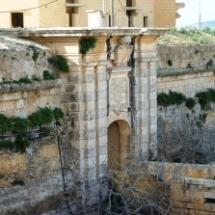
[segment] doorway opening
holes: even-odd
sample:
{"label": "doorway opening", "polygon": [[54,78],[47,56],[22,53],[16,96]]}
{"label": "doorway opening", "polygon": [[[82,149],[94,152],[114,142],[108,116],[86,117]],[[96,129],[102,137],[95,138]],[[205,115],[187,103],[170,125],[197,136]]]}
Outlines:
{"label": "doorway opening", "polygon": [[109,125],[108,130],[108,166],[110,169],[119,170],[120,170],[120,167],[125,163],[127,159],[128,149],[128,141],[130,132],[129,125],[126,121],[120,120],[116,121],[115,121]]}

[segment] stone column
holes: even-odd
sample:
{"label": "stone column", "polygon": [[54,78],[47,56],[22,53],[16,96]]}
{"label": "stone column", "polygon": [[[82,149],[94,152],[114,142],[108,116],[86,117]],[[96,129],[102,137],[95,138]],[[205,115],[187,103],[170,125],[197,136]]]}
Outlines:
{"label": "stone column", "polygon": [[66,120],[64,126],[65,138],[61,140],[61,144],[65,170],[67,188],[69,193],[75,191],[78,196],[71,196],[70,201],[73,205],[77,205],[85,207],[96,204],[102,200],[103,195],[101,194],[105,188],[103,179],[104,175],[103,166],[107,160],[107,78],[106,65],[107,61],[106,44],[106,36],[97,37],[96,47],[83,56],[79,52],[79,43],[80,37],[68,37],[42,39],[44,43],[57,53],[66,57],[70,68],[68,73],[60,72],[60,77],[63,81],[60,97],[61,105],[64,111]]}
{"label": "stone column", "polygon": [[136,114],[137,122],[137,129],[136,152],[141,152],[141,159],[146,160],[150,157],[149,156],[155,157],[157,153],[156,143],[157,123],[157,106],[156,71],[156,61],[158,60],[156,56],[157,55],[156,48],[156,41],[155,43],[156,36],[143,36],[141,35],[136,38],[135,45],[135,55],[134,53],[135,61],[135,68],[136,92],[136,100],[137,116]]}
{"label": "stone column", "polygon": [[[84,206],[96,204],[100,201],[101,193],[104,186],[98,183],[103,180],[102,179],[104,175],[103,164],[105,164],[107,157],[107,84],[106,61],[106,51],[105,44],[106,38],[97,38],[97,44],[95,49],[94,49],[85,56],[79,56],[79,64],[78,66],[79,70],[78,75],[81,79],[75,83],[77,90],[72,95],[70,103],[69,116],[73,123],[69,130],[69,135],[72,147],[74,148],[74,155],[78,156],[78,160],[74,160],[74,162],[79,163],[78,167],[78,177],[73,179],[82,182],[83,189],[82,192],[82,202]],[[71,79],[75,80],[77,74],[71,72]],[[75,169],[75,166],[71,166],[71,169]],[[71,65],[71,70],[73,69]]]}

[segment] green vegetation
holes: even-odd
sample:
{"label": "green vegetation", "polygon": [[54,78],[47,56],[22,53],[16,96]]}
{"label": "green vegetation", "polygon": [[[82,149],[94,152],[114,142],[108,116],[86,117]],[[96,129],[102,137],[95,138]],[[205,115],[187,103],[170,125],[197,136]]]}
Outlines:
{"label": "green vegetation", "polygon": [[[28,76],[28,75],[24,77],[23,77],[18,80],[13,80],[9,81],[5,80],[4,76],[2,79],[2,82],[0,82],[0,85],[9,84],[20,84],[18,85],[25,84],[30,84],[34,81],[41,81],[41,78],[35,75],[32,75],[31,80]],[[47,70],[44,70],[43,73],[43,79],[46,80],[55,80],[55,76]],[[12,86],[11,89],[12,91]]]}
{"label": "green vegetation", "polygon": [[185,104],[188,109],[191,109],[195,106],[196,102],[193,98],[188,98],[187,97],[186,102]]}
{"label": "green vegetation", "polygon": [[46,107],[45,108],[41,108],[36,112],[30,115],[28,118],[30,121],[30,125],[34,127],[36,127],[47,124],[51,123],[53,119],[53,112],[50,108]]}
{"label": "green vegetation", "polygon": [[49,63],[51,64],[56,68],[62,71],[67,72],[69,71],[69,67],[67,61],[67,60],[64,56],[60,55],[56,55],[52,56],[52,57],[48,59]]}
{"label": "green vegetation", "polygon": [[32,45],[29,45],[28,48],[29,49],[33,50],[33,53],[32,58],[35,63],[39,57],[39,49],[36,47]]}
{"label": "green vegetation", "polygon": [[[207,28],[200,29],[194,28],[182,28],[178,29],[174,28],[171,28],[167,33],[159,38],[158,41],[159,44],[187,44],[211,44],[215,42],[215,29]],[[197,55],[198,53],[198,49],[196,53]]]}
{"label": "green vegetation", "polygon": [[169,59],[167,62],[168,65],[171,66],[173,65],[172,60]]}
{"label": "green vegetation", "polygon": [[39,108],[39,110],[32,114],[27,118],[13,117],[9,118],[2,114],[0,114],[0,134],[4,134],[9,132],[11,135],[15,137],[15,141],[12,140],[8,138],[3,138],[0,142],[0,149],[9,149],[18,152],[25,153],[26,149],[30,144],[30,142],[28,138],[28,133],[30,129],[34,128],[38,128],[43,130],[42,135],[45,136],[44,134],[49,134],[50,131],[46,129],[48,128],[43,129],[42,128],[42,126],[50,124],[53,120],[57,121],[64,116],[63,111],[59,108],[54,108],[53,110],[47,107],[43,107],[45,108]]}
{"label": "green vegetation", "polygon": [[[184,101],[187,108],[191,109],[195,106],[196,102],[195,99],[191,98],[186,98],[186,96],[184,94],[176,92],[169,91],[169,93],[165,93],[163,92],[158,94],[157,98],[157,102],[159,106],[168,107],[166,106],[174,105],[178,105],[183,103]],[[202,109],[207,109],[207,108],[211,102],[214,102],[215,104],[215,89],[213,89],[209,88],[207,91],[204,91],[196,93],[195,97],[197,97]]]}
{"label": "green vegetation", "polygon": [[18,82],[18,83],[22,84],[21,83],[27,84],[31,84],[32,82],[31,78],[30,80],[28,76],[26,76],[24,77],[19,79]]}
{"label": "green vegetation", "polygon": [[210,102],[215,102],[215,89],[212,89],[210,88],[206,91],[200,92],[195,95],[198,99],[200,104],[201,104],[202,109],[206,109],[208,106]]}
{"label": "green vegetation", "polygon": [[94,48],[96,44],[97,40],[95,37],[84,37],[86,38],[82,38],[79,42],[80,48],[80,52],[82,55],[86,55],[89,50]]}
{"label": "green vegetation", "polygon": [[191,69],[193,69],[192,65],[189,63],[188,64],[186,68]]}
{"label": "green vegetation", "polygon": [[213,61],[210,59],[206,64],[206,69],[208,69],[212,67],[213,67]]}
{"label": "green vegetation", "polygon": [[44,70],[43,73],[43,79],[46,80],[54,80],[55,78],[56,77],[47,70]]}
{"label": "green vegetation", "polygon": [[14,179],[16,180],[12,182],[12,185],[16,186],[17,185],[22,185],[20,186],[25,185],[24,181],[22,180]]}
{"label": "green vegetation", "polygon": [[63,118],[64,114],[60,108],[56,108],[53,110],[53,114],[56,121],[57,121],[61,118]]}
{"label": "green vegetation", "polygon": [[186,97],[181,93],[173,92],[170,90],[168,94],[163,92],[158,94],[157,99],[158,105],[163,106],[167,106],[174,105],[174,104],[178,105],[186,101]]}

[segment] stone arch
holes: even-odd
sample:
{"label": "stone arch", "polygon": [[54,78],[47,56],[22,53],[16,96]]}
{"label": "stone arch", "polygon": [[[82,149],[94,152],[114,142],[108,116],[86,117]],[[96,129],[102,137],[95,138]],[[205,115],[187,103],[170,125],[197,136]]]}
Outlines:
{"label": "stone arch", "polygon": [[123,165],[126,161],[128,150],[128,143],[130,131],[129,125],[126,121],[122,120],[118,120],[111,123],[108,128],[108,165],[110,169],[120,170],[120,165]]}

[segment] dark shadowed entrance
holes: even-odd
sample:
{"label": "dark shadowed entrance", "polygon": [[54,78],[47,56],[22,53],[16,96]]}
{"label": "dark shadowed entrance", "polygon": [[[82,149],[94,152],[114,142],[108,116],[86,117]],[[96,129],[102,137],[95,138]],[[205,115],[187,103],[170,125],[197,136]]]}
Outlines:
{"label": "dark shadowed entrance", "polygon": [[115,169],[119,170],[120,169],[120,165],[124,165],[122,164],[126,162],[125,161],[127,156],[128,150],[129,127],[129,125],[126,121],[120,120],[119,120],[110,124],[108,128],[108,165],[110,169]]}

